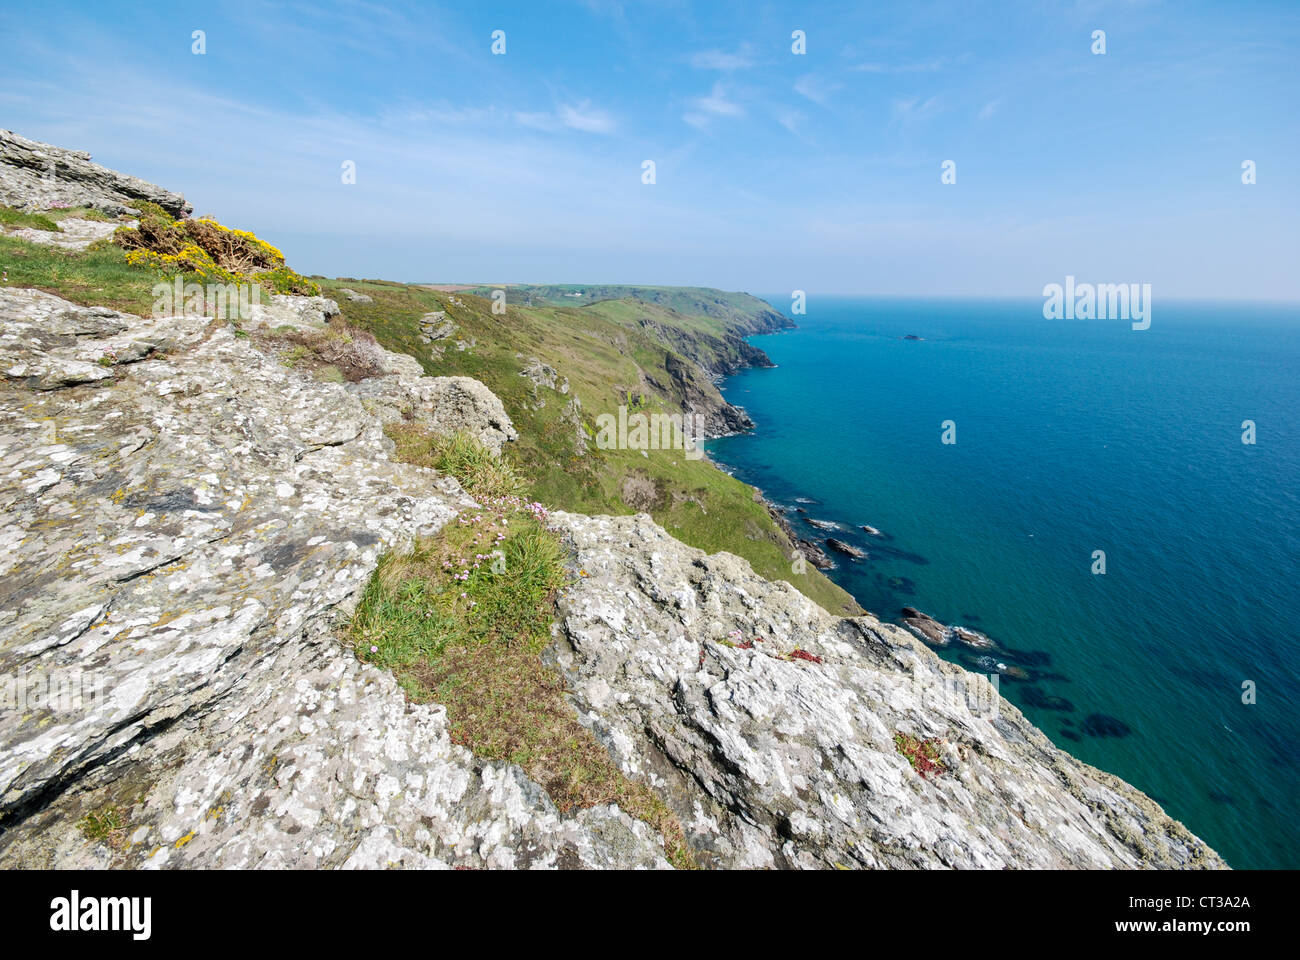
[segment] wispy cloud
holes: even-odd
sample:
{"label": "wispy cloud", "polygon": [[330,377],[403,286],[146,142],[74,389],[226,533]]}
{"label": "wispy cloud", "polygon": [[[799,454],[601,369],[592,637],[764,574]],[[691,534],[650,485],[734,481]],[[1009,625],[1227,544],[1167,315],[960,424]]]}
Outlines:
{"label": "wispy cloud", "polygon": [[991,118],[996,112],[1000,106],[1001,102],[1001,97],[987,102],[978,114],[979,119],[984,120]]}
{"label": "wispy cloud", "polygon": [[937,94],[924,99],[915,96],[896,99],[891,106],[896,117],[904,119],[919,118],[932,115],[942,110],[942,100]]}
{"label": "wispy cloud", "polygon": [[562,104],[553,111],[531,112],[521,111],[514,114],[515,120],[522,125],[535,129],[550,131],[569,129],[588,133],[605,134],[612,133],[618,124],[607,111],[593,107],[588,99],[576,104]]}
{"label": "wispy cloud", "polygon": [[831,95],[843,87],[843,83],[813,74],[807,74],[799,78],[794,85],[794,90],[809,100],[825,107]]}
{"label": "wispy cloud", "polygon": [[777,121],[791,133],[797,136],[803,136],[803,125],[806,118],[800,111],[786,108],[778,110],[776,116]]}
{"label": "wispy cloud", "polygon": [[690,108],[682,117],[685,122],[699,129],[706,129],[714,119],[721,117],[741,117],[747,114],[743,106],[729,98],[721,82],[715,83],[709,95],[696,98],[690,101]]}
{"label": "wispy cloud", "polygon": [[754,65],[755,61],[750,44],[744,44],[738,50],[733,52],[716,49],[698,51],[691,56],[690,62],[693,67],[699,69],[729,72],[748,68]]}
{"label": "wispy cloud", "polygon": [[943,69],[946,62],[942,58],[898,64],[888,64],[876,62],[864,62],[849,67],[851,71],[877,74],[905,74],[937,71]]}

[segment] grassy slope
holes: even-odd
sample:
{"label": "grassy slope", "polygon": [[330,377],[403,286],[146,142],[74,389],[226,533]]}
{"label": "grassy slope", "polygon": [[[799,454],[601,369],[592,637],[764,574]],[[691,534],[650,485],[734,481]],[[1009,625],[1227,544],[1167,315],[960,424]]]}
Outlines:
{"label": "grassy slope", "polygon": [[[627,396],[643,397],[645,412],[678,412],[670,390],[659,389],[672,381],[665,367],[666,349],[656,327],[704,334],[704,350],[723,342],[724,319],[682,314],[672,308],[697,302],[694,290],[663,305],[618,299],[574,307],[547,303],[530,307],[508,305],[504,315],[492,315],[490,301],[464,291],[448,293],[386,282],[320,280],[324,293],[338,300],[348,321],[371,331],[385,346],[415,355],[432,375],[467,375],[482,381],[500,397],[521,435],[507,453],[534,482],[534,496],[555,508],[587,513],[631,513],[644,508],[676,538],[710,552],[725,550],[746,558],[765,577],[787,581],[832,612],[857,612],[859,608],[849,595],[813,567],[798,575],[792,571],[793,546],[772,520],[754,490],[703,460],[688,460],[676,451],[600,450],[590,441],[584,455],[577,454],[575,426],[563,413],[572,395],[582,402],[582,420],[592,432],[597,414],[615,411]],[[462,352],[450,344],[438,360],[419,336],[418,318],[433,310],[445,310],[458,329],[451,339],[474,340],[475,346]],[[552,367],[571,384],[569,396],[535,385],[519,372],[533,356]],[[653,503],[623,495],[624,480],[631,476],[653,484]],[[370,295],[374,303],[354,303],[336,291],[342,286]],[[736,299],[730,309],[752,297],[718,294]]]}
{"label": "grassy slope", "polygon": [[[464,292],[451,294],[389,282],[320,280],[323,294],[337,299],[349,321],[374,333],[384,346],[414,355],[432,375],[468,375],[482,381],[501,398],[521,435],[508,454],[534,482],[533,496],[554,508],[589,513],[630,513],[643,508],[680,540],[710,552],[725,550],[746,558],[764,577],[786,580],[831,612],[858,612],[851,597],[814,568],[795,574],[790,559],[793,548],[749,487],[702,460],[689,460],[673,451],[598,450],[592,441],[582,456],[575,451],[576,427],[564,410],[573,395],[582,401],[581,420],[594,437],[595,416],[633,398],[642,400],[644,412],[678,412],[680,408],[665,362],[671,346],[689,345],[692,356],[719,370],[743,361],[739,332],[776,327],[780,315],[763,316],[768,307],[750,296],[695,289],[583,287],[590,294],[653,296],[659,303],[622,299],[571,306],[553,292],[566,288],[509,288],[512,303],[524,289],[552,292],[534,297],[535,307],[508,306],[504,317],[491,314],[490,301]],[[76,253],[0,235],[0,265],[7,269],[9,285],[37,287],[84,305],[103,305],[147,316],[153,301],[149,288],[160,278],[153,272],[127,265],[122,250],[107,244]],[[454,337],[475,340],[476,346],[463,352],[450,345],[437,361],[420,338],[419,318],[433,310],[444,310],[459,328]],[[519,374],[527,358],[537,357],[570,382],[569,397],[533,383]],[[372,304],[351,302],[337,290],[344,286],[373,296]],[[641,495],[624,497],[624,481],[637,477]],[[717,391],[701,376],[700,389]]]}
{"label": "grassy slope", "polygon": [[495,288],[488,286],[469,288],[465,292],[489,298],[493,289],[506,289],[509,302],[535,306],[583,306],[602,301],[633,299],[667,308],[681,314],[683,327],[707,333],[718,333],[722,322],[748,333],[762,332],[770,326],[783,327],[791,325],[765,302],[749,294],[694,287],[670,287],[598,284],[593,285],[571,284],[539,285],[515,284]]}

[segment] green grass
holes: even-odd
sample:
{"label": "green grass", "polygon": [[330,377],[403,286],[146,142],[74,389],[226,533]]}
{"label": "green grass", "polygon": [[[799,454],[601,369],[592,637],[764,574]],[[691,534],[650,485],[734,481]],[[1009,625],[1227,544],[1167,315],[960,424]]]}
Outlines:
{"label": "green grass", "polygon": [[465,431],[450,436],[432,434],[416,423],[394,423],[385,426],[385,434],[396,443],[396,459],[435,469],[458,478],[466,491],[475,498],[521,497],[528,485],[510,461],[495,457],[474,437]]}
{"label": "green grass", "polygon": [[[391,670],[413,702],[437,702],[446,708],[451,738],[484,759],[516,763],[544,787],[561,812],[610,802],[647,823],[663,835],[669,860],[680,868],[696,864],[675,815],[649,786],[624,776],[592,733],[582,726],[566,698],[564,680],[541,660],[541,652],[549,643],[555,596],[569,581],[559,537],[544,527],[545,515],[538,506],[513,496],[483,497],[484,509],[461,514],[435,537],[418,541],[408,552],[385,554],[363,594],[347,632],[348,639],[360,660]],[[441,454],[462,469],[456,476],[468,490],[498,483],[496,476],[484,481],[482,466],[486,451],[469,452],[472,441],[461,438]]]}
{"label": "green grass", "polygon": [[58,227],[52,218],[46,215],[23,212],[7,206],[0,205],[0,226],[7,228],[21,228],[25,227],[48,231],[57,231]]}
{"label": "green grass", "polygon": [[77,823],[78,828],[87,839],[105,843],[114,848],[121,848],[125,843],[125,829],[127,825],[127,818],[118,806],[111,804],[87,814]]}
{"label": "green grass", "polygon": [[122,250],[105,243],[95,244],[85,251],[73,251],[51,246],[35,244],[18,238],[0,235],[0,266],[7,272],[9,285],[38,288],[84,306],[99,305],[148,316],[155,301],[150,289],[161,279],[155,273],[127,264]]}
{"label": "green grass", "polygon": [[94,208],[83,206],[76,207],[52,208],[43,212],[43,216],[55,221],[61,221],[67,219],[80,219],[101,222],[113,222],[113,218]]}

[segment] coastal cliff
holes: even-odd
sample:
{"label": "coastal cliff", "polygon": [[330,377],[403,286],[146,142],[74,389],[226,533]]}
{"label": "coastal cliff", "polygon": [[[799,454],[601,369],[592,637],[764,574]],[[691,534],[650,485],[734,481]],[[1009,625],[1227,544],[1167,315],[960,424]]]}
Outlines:
{"label": "coastal cliff", "polygon": [[[429,317],[430,293],[373,281],[324,281],[321,296],[272,296],[239,322],[186,311],[143,317],[128,283],[60,287],[40,263],[117,270],[121,255],[94,245],[64,249],[10,234],[0,244],[11,285],[0,289],[0,675],[13,682],[0,700],[0,865],[7,867],[976,867],[1225,867],[1221,858],[1138,790],[1061,752],[988,683],[937,656],[907,631],[869,615],[839,616],[812,599],[813,581],[760,574],[747,558],[683,544],[674,525],[707,542],[711,528],[682,521],[682,513],[739,501],[766,517],[748,487],[701,472],[675,487],[684,458],[599,455],[582,427],[603,397],[682,399],[655,375],[697,382],[661,329],[706,322],[660,303],[624,298],[577,307],[512,306],[509,346],[496,344],[487,302],[471,294],[438,294],[441,316]],[[469,492],[453,471],[403,460],[402,436],[463,437],[491,463],[528,463],[533,452],[563,450],[569,470],[539,475],[532,495],[552,507],[575,501],[570,478],[588,477],[625,499],[630,466],[644,460],[649,511],[605,516],[528,504],[565,570],[540,656],[572,721],[586,728],[621,776],[652,791],[664,812],[647,818],[625,802],[559,803],[537,767],[476,755],[452,710],[373,661],[350,629],[390,559],[475,522],[497,498]],[[140,215],[139,196],[97,174],[81,193],[82,166],[58,162],[58,148],[36,145],[66,174],[59,200],[122,219]],[[766,564],[767,527],[735,542]],[[744,330],[716,317],[716,352]],[[565,354],[544,338],[565,333]]]}

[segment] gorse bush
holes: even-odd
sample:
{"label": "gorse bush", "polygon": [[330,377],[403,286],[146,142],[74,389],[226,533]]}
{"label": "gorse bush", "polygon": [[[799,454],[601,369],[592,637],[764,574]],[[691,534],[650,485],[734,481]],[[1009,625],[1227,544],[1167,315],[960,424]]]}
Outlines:
{"label": "gorse bush", "polygon": [[146,202],[140,204],[141,216],[136,227],[119,229],[114,235],[114,243],[126,250],[126,261],[134,266],[148,267],[164,272],[182,272],[195,274],[200,278],[223,283],[257,282],[273,293],[319,295],[319,286],[287,267],[282,252],[249,232],[231,229],[210,218],[176,220],[156,205]]}

